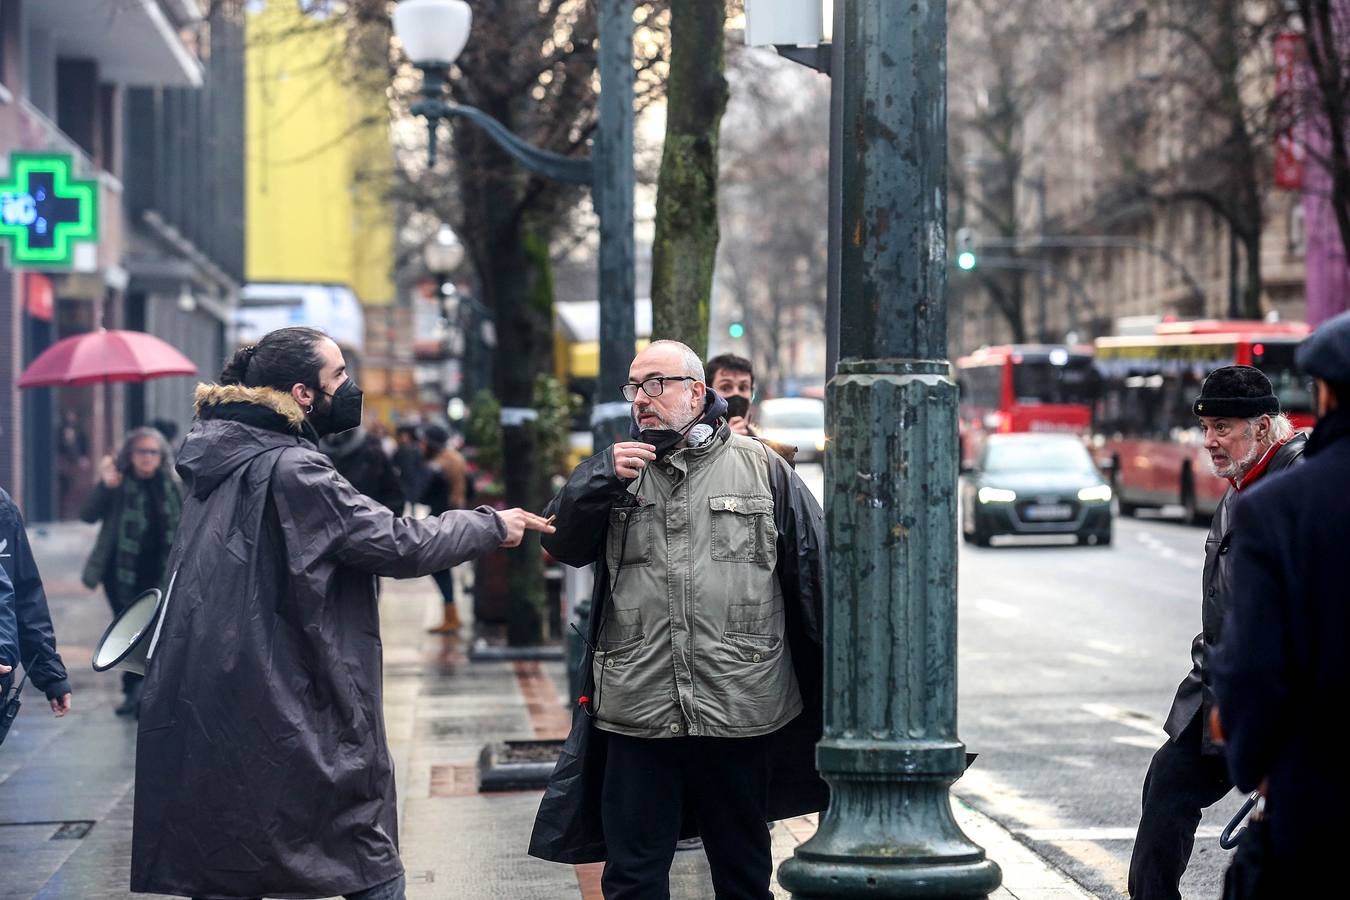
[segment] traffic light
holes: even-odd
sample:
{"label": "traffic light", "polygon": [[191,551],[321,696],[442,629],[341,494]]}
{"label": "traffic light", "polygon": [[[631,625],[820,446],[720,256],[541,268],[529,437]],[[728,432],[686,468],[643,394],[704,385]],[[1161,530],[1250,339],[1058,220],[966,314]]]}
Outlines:
{"label": "traffic light", "polygon": [[731,323],[728,327],[728,333],[731,338],[735,339],[739,339],[743,337],[745,333],[745,328],[741,322],[736,321]]}
{"label": "traffic light", "polygon": [[968,226],[957,229],[956,238],[957,255],[956,259],[958,267],[965,271],[974,270],[978,264],[978,258],[976,250],[976,241],[974,232]]}

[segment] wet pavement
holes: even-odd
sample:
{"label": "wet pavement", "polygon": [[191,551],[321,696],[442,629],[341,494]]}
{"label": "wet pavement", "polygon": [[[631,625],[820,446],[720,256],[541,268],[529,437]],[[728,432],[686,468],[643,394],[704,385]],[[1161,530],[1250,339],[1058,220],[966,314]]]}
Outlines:
{"label": "wet pavement", "polygon": [[[599,865],[571,867],[529,858],[525,851],[540,791],[478,794],[476,764],[484,744],[505,740],[564,737],[568,726],[563,663],[544,661],[468,661],[465,637],[426,634],[440,616],[440,596],[431,580],[384,581],[381,614],[385,660],[385,719],[397,770],[402,855],[408,875],[408,900],[592,900],[599,897]],[[112,713],[121,698],[119,676],[91,671],[92,650],[111,617],[103,597],[80,586],[78,576],[95,534],[91,526],[65,525],[34,528],[31,541],[48,590],[60,648],[73,681],[74,711],[63,719],[53,718],[38,692],[26,690],[24,706],[0,755],[0,900],[119,900],[135,896],[127,890],[130,857],[135,722]],[[1044,900],[1086,896],[991,821],[957,804],[958,819],[1004,868],[1006,888],[994,896]],[[683,900],[713,897],[705,854],[694,849],[678,853],[672,869],[672,897]],[[815,830],[811,817],[777,824],[773,830],[775,858],[780,861]],[[775,884],[776,897],[788,896]]]}

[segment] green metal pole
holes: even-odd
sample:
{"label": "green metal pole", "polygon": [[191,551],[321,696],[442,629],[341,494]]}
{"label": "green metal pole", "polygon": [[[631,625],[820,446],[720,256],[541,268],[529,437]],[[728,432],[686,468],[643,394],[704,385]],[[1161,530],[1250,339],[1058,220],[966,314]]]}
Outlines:
{"label": "green metal pole", "polygon": [[852,0],[844,5],[840,362],[827,392],[826,519],[827,526],[825,727],[816,762],[833,795],[818,831],[780,869],[780,882],[799,898],[889,897],[984,898],[1000,884],[1000,869],[962,833],[952,814],[949,787],[965,770],[965,747],[957,737],[956,586],[957,393],[947,364],[945,288],[946,0]]}

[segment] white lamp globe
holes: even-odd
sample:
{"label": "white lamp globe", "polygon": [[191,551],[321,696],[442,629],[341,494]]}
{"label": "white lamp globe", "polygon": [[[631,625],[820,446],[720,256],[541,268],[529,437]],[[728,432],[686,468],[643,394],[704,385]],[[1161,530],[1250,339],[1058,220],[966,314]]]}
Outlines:
{"label": "white lamp globe", "polygon": [[424,249],[424,257],[429,270],[436,273],[448,273],[458,269],[464,258],[464,249],[453,229],[443,223],[432,241],[428,243]]}
{"label": "white lamp globe", "polygon": [[469,5],[463,0],[401,0],[395,8],[393,15],[394,30],[410,60],[417,66],[450,66],[457,60],[467,42],[472,16]]}

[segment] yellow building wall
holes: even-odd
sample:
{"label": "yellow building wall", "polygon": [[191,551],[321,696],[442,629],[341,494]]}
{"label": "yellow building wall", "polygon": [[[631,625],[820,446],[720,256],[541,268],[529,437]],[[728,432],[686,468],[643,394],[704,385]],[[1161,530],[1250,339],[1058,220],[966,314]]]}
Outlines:
{"label": "yellow building wall", "polygon": [[393,207],[384,194],[393,167],[383,83],[350,62],[344,50],[348,38],[338,20],[316,20],[303,15],[294,0],[269,0],[265,7],[249,14],[247,24],[246,101],[246,278],[252,282],[322,282],[347,284],[365,306],[393,303]]}

